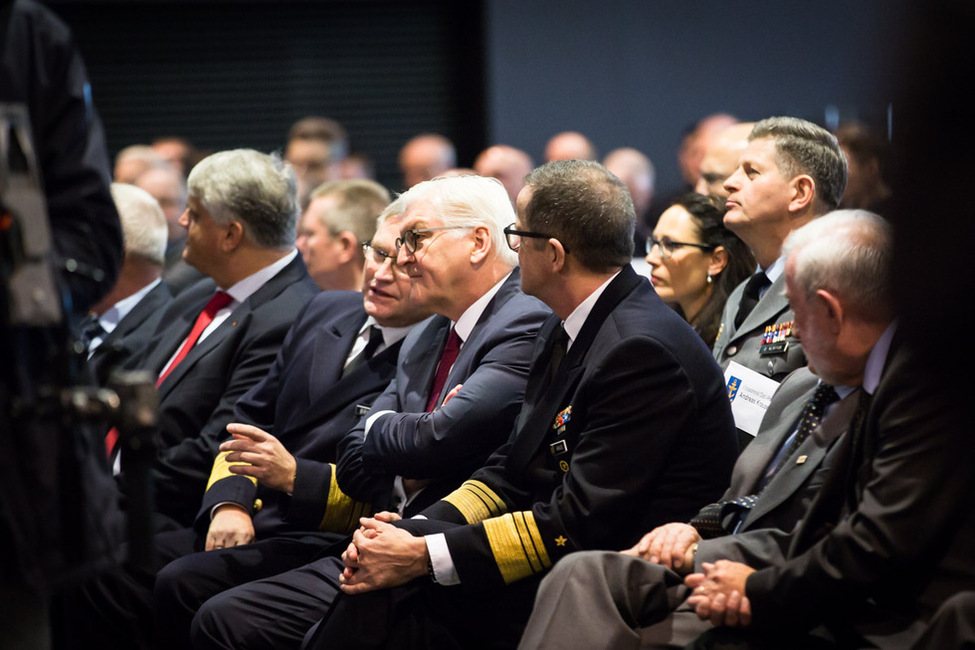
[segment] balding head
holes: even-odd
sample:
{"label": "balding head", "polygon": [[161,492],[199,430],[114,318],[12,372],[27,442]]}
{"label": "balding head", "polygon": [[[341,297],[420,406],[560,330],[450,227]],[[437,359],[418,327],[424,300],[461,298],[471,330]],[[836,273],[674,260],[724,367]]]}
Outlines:
{"label": "balding head", "polygon": [[700,166],[703,157],[712,144],[717,134],[738,121],[734,116],[722,113],[705,116],[695,124],[693,129],[684,137],[678,155],[678,162],[682,175],[687,183],[692,186],[696,185],[699,174]]}
{"label": "balding head", "polygon": [[714,137],[713,141],[706,151],[700,165],[700,176],[694,190],[700,194],[722,197],[727,197],[728,193],[723,186],[724,182],[734,171],[737,166],[739,157],[747,146],[749,134],[754,126],[753,121],[734,124],[723,129]]}
{"label": "balding head", "polygon": [[552,137],[548,142],[545,149],[545,159],[547,163],[556,160],[584,160],[597,161],[598,153],[592,142],[583,135],[577,132],[562,132]]}
{"label": "balding head", "polygon": [[420,182],[432,179],[456,167],[456,155],[454,147],[450,140],[442,135],[434,134],[422,134],[411,139],[402,148],[399,155],[399,166],[403,176],[405,188],[408,189]]}
{"label": "balding head", "polygon": [[481,152],[475,160],[473,168],[478,175],[496,178],[501,182],[514,206],[518,194],[524,186],[524,180],[534,167],[531,157],[525,152],[517,148],[505,145],[494,145]]}
{"label": "balding head", "polygon": [[653,197],[655,181],[655,169],[650,159],[638,150],[631,148],[619,148],[609,153],[602,164],[626,185],[631,195],[637,217],[642,217],[648,209]]}

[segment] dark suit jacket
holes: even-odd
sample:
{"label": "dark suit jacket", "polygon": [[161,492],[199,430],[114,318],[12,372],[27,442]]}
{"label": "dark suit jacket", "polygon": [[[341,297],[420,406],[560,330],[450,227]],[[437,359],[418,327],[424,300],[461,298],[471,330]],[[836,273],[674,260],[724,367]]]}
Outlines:
{"label": "dark suit jacket", "polygon": [[379,417],[363,440],[365,417],[343,442],[337,474],[338,485],[344,493],[378,508],[390,508],[393,477],[433,479],[433,483],[422,491],[413,505],[432,502],[456,487],[486,460],[487,456],[506,440],[521,407],[533,347],[540,325],[552,312],[541,302],[520,292],[520,276],[517,268],[505,281],[485,309],[456,358],[438,402],[457,384],[463,384],[463,390],[445,405],[429,413],[424,410],[451,322],[443,316],[434,317],[427,325],[412,332],[405,340],[394,381],[373,404],[370,414],[386,410],[395,411]]}
{"label": "dark suit jacket", "polygon": [[431,532],[441,521],[467,525],[446,527],[446,539],[460,578],[467,590],[504,585],[543,572],[566,553],[584,549],[621,549],[631,545],[657,524],[689,519],[701,506],[714,500],[728,484],[738,448],[722,374],[699,336],[656,296],[649,282],[626,266],[599,298],[550,385],[548,379],[553,334],[560,322],[557,316],[549,317],[537,341],[525,403],[512,437],[462,487],[423,512],[432,521],[403,523],[416,532]]}
{"label": "dark suit jacket", "polygon": [[[198,512],[219,443],[226,437],[225,425],[233,420],[233,407],[239,398],[266,376],[297,313],[318,291],[298,256],[245,301],[214,331],[194,347],[158,388],[159,403],[157,428],[160,448],[153,472],[157,512],[176,521],[181,526],[190,526]],[[142,367],[158,373],[185,338],[197,316],[216,289],[214,281],[207,279],[179,294],[165,314]],[[125,457],[123,452],[122,469],[124,490]]]}
{"label": "dark suit jacket", "polygon": [[971,455],[971,429],[962,418],[963,392],[942,375],[921,371],[928,366],[915,359],[913,352],[895,341],[890,350],[880,384],[874,394],[861,427],[853,428],[838,450],[836,466],[785,553],[789,562],[753,573],[747,580],[746,593],[751,600],[755,628],[801,630],[823,621],[835,629],[866,621],[865,608],[870,610],[869,618],[886,622],[892,635],[914,618],[924,619],[950,595],[969,587],[975,582],[975,566],[970,557],[975,544],[975,516],[967,501],[975,487],[975,474],[958,465]]}
{"label": "dark suit jacket", "polygon": [[286,530],[316,530],[321,522],[324,506],[322,495],[327,494],[331,471],[328,463],[335,463],[337,442],[355,425],[362,413],[392,380],[402,341],[398,341],[343,377],[344,364],[366,319],[361,292],[350,291],[325,291],[315,297],[297,318],[267,376],[238,401],[234,409],[233,421],[253,424],[275,435],[296,458],[298,466],[293,496],[258,485],[246,477],[213,474],[198,517],[198,527],[205,528],[209,524],[211,508],[220,503],[235,502],[248,509],[254,508],[255,531],[259,539]]}
{"label": "dark suit jacket", "polygon": [[169,289],[164,283],[160,283],[144,296],[118,324],[116,328],[105,338],[88,359],[89,366],[92,370],[99,385],[106,386],[112,371],[116,368],[129,369],[135,366],[138,360],[143,357],[147,345],[172,299]]}

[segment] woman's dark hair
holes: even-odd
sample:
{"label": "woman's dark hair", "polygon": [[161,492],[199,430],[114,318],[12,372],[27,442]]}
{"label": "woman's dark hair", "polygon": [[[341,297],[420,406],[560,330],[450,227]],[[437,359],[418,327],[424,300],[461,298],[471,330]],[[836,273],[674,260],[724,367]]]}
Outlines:
{"label": "woman's dark hair", "polygon": [[[707,302],[689,323],[708,345],[712,345],[717,337],[723,310],[728,297],[735,287],[755,272],[756,261],[748,246],[723,224],[724,208],[716,205],[710,197],[695,193],[688,193],[678,197],[672,204],[683,208],[691,215],[701,243],[715,247],[722,246],[727,253],[728,260],[724,269],[717,275],[712,277],[713,290]],[[681,311],[678,305],[676,310]]]}

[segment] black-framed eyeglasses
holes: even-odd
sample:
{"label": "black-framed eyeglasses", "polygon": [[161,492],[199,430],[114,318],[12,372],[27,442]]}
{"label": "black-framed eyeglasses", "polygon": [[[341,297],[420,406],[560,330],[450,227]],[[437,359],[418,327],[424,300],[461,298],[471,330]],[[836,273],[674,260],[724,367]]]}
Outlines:
{"label": "black-framed eyeglasses", "polygon": [[705,244],[674,241],[666,237],[659,240],[651,235],[647,239],[647,253],[649,254],[654,246],[659,247],[661,259],[669,259],[677,249],[684,247],[694,247],[702,250],[709,251],[713,250],[716,246]]}
{"label": "black-framed eyeglasses", "polygon": [[421,234],[434,231],[461,229],[468,229],[472,226],[445,226],[404,230],[401,237],[396,239],[395,244],[397,253],[401,246],[406,248],[409,254],[415,254],[417,250],[418,242],[422,239]]}
{"label": "black-framed eyeglasses", "polygon": [[[517,252],[521,246],[521,237],[533,238],[548,239],[554,238],[550,235],[528,231],[523,231],[514,229],[514,222],[503,229],[507,244],[511,250]],[[565,253],[569,252],[568,248],[563,243],[563,249]]]}
{"label": "black-framed eyeglasses", "polygon": [[359,242],[365,255],[371,255],[375,263],[381,266],[386,260],[390,260],[391,264],[395,267],[397,254],[395,252],[390,253],[373,246],[370,242]]}

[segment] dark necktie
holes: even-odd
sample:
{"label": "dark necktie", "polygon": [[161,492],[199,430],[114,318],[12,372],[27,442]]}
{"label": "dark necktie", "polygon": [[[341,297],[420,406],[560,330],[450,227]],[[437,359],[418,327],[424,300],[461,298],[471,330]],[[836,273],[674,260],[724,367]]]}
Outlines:
{"label": "dark necktie", "polygon": [[558,372],[566,353],[569,338],[562,324],[554,331],[554,340],[550,359],[549,370],[549,381],[553,381]]}
{"label": "dark necktie", "polygon": [[740,327],[742,323],[755,307],[759,300],[761,290],[767,287],[772,283],[764,272],[759,271],[749,279],[744,288],[738,311],[734,319],[735,327]]}
{"label": "dark necktie", "polygon": [[[198,340],[201,334],[212,321],[217,312],[231,303],[234,299],[224,291],[217,291],[211,298],[197,317],[191,330],[172,362],[160,375],[156,383],[157,389],[166,378],[187,355]],[[106,452],[109,458],[112,458],[119,435],[118,431],[114,426],[107,434],[105,440]]]}
{"label": "dark necktie", "polygon": [[806,439],[817,429],[828,406],[839,399],[835,389],[830,385],[821,383],[811,400],[807,402],[800,417],[795,435],[785,445],[769,464],[760,482],[756,493],[723,501],[705,506],[689,523],[696,528],[703,538],[711,538],[725,535],[734,532],[737,524],[741,522],[758,500],[760,495],[777,471],[786,465],[785,461],[789,459]]}
{"label": "dark necktie", "polygon": [[369,327],[368,339],[366,345],[360,350],[358,354],[347,363],[342,374],[343,377],[347,375],[360,366],[366,363],[375,353],[378,348],[384,341],[382,330],[376,324]]}
{"label": "dark necktie", "polygon": [[85,317],[80,324],[80,338],[86,350],[90,350],[92,341],[97,338],[103,338],[106,333],[104,329],[101,325],[98,317],[92,314]]}
{"label": "dark necktie", "polygon": [[439,362],[431,391],[429,396],[426,410],[429,412],[436,408],[440,394],[444,387],[449,372],[457,357],[461,341],[454,328],[451,328]]}

